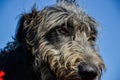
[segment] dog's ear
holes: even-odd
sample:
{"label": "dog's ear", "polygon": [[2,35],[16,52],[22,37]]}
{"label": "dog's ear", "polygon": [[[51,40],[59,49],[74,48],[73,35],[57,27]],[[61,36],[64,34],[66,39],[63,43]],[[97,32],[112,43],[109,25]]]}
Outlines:
{"label": "dog's ear", "polygon": [[35,37],[36,31],[37,31],[36,28],[37,28],[36,25],[37,25],[39,20],[38,19],[38,10],[37,12],[35,8],[33,8],[31,13],[23,14],[18,23],[18,27],[16,31],[16,40],[19,44],[23,44],[27,45],[25,44],[32,45],[33,41]]}

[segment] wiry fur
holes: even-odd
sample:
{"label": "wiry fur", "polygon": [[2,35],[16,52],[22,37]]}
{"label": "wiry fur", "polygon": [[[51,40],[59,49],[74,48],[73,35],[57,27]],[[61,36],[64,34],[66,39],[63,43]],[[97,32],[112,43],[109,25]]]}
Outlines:
{"label": "wiry fur", "polygon": [[85,79],[89,80],[93,80],[92,78],[88,77],[84,79],[80,76],[81,72],[79,68],[81,66],[87,65],[94,66],[96,67],[97,75],[94,79],[95,80],[101,79],[100,78],[101,74],[103,69],[104,69],[104,63],[95,48],[95,43],[97,36],[97,24],[94,19],[83,12],[83,11],[74,0],[58,0],[58,3],[55,5],[47,7],[42,10],[38,11],[34,8],[31,13],[25,14],[24,13],[19,21],[18,29],[16,33],[15,41],[8,44],[9,45],[5,48],[6,49],[1,51],[0,60],[0,70],[6,71],[5,80],[86,80]]}

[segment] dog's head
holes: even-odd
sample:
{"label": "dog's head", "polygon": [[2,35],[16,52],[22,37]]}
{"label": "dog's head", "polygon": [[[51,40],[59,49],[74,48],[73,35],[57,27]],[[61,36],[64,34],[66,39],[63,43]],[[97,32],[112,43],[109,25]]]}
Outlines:
{"label": "dog's head", "polygon": [[[105,66],[103,61],[95,48],[96,44],[97,32],[97,24],[95,20],[91,17],[86,14],[83,11],[75,1],[76,0],[58,0],[58,3],[52,6],[47,7],[40,11],[35,11],[37,10],[33,9],[32,13],[26,14],[24,14],[20,20],[19,25],[18,31],[16,35],[16,40],[18,41],[19,45],[25,45],[28,50],[30,50],[35,57],[35,66],[41,68],[39,69],[45,68],[50,69],[58,80],[96,80],[100,79],[101,73]],[[44,79],[46,79],[46,76],[44,76]]]}

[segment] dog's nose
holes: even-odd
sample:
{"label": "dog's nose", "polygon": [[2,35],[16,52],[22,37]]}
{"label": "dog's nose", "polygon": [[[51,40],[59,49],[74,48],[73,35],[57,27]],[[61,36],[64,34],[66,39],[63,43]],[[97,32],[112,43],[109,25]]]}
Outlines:
{"label": "dog's nose", "polygon": [[96,66],[87,64],[83,64],[78,66],[79,69],[78,74],[80,75],[81,79],[82,80],[94,80],[96,78],[98,69],[97,68]]}

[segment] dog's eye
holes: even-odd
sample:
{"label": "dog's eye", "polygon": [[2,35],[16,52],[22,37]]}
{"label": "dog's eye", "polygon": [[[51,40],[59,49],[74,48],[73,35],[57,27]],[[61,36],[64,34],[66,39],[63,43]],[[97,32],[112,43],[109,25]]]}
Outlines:
{"label": "dog's eye", "polygon": [[57,30],[59,34],[67,36],[69,35],[69,31],[65,28],[58,28]]}
{"label": "dog's eye", "polygon": [[90,41],[95,41],[97,39],[95,37],[91,37],[87,40]]}
{"label": "dog's eye", "polygon": [[88,40],[92,46],[95,46],[96,37],[90,37]]}

